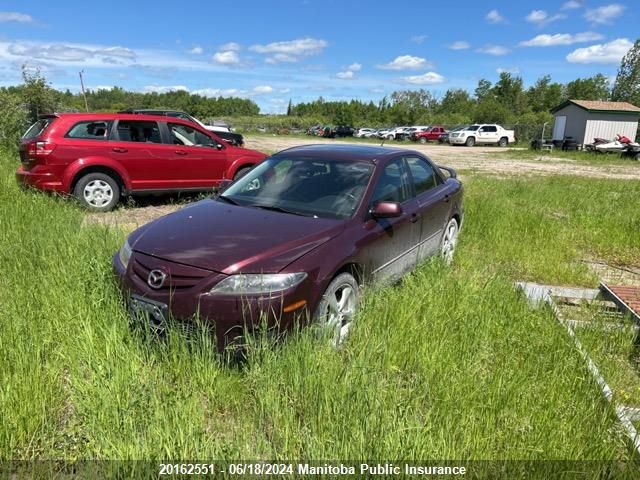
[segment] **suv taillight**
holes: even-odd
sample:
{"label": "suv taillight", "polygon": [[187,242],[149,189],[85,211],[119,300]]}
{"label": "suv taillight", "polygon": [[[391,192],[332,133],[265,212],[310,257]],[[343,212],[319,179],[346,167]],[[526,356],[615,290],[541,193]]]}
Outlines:
{"label": "suv taillight", "polygon": [[28,155],[30,159],[36,160],[47,156],[53,152],[56,146],[56,144],[50,142],[42,141],[36,141],[29,144],[28,149]]}

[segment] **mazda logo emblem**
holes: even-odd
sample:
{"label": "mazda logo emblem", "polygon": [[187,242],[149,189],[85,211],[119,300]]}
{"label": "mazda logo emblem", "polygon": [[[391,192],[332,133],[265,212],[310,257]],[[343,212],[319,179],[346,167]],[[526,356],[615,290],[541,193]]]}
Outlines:
{"label": "mazda logo emblem", "polygon": [[162,288],[164,284],[167,277],[167,273],[159,269],[155,269],[150,271],[148,276],[147,283],[151,288],[158,289]]}

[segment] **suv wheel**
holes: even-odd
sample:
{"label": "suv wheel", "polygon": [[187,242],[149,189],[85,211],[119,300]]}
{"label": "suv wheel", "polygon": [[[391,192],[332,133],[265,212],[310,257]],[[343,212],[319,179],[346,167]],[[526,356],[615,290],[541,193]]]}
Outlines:
{"label": "suv wheel", "polygon": [[120,198],[120,189],[118,184],[115,179],[106,174],[100,173],[89,173],[79,179],[74,189],[74,194],[83,206],[90,210],[104,212],[112,210],[118,202]]}
{"label": "suv wheel", "polygon": [[505,137],[501,137],[498,143],[499,148],[500,147],[506,147],[508,144],[508,139]]}
{"label": "suv wheel", "polygon": [[469,147],[473,147],[475,144],[475,139],[474,137],[470,137],[466,139],[465,145]]}
{"label": "suv wheel", "polygon": [[419,142],[422,144],[426,144],[427,142],[427,138],[425,137],[420,137]]}

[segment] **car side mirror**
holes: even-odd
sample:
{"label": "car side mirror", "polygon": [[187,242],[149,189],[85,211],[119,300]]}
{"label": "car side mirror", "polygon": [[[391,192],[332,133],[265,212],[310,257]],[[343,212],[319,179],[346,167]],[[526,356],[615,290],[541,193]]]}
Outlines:
{"label": "car side mirror", "polygon": [[375,205],[370,211],[371,216],[374,218],[392,218],[401,216],[403,212],[401,205],[396,202],[392,202],[384,201]]}
{"label": "car side mirror", "polygon": [[221,150],[225,147],[220,143],[216,143],[215,146],[216,149],[220,151]]}

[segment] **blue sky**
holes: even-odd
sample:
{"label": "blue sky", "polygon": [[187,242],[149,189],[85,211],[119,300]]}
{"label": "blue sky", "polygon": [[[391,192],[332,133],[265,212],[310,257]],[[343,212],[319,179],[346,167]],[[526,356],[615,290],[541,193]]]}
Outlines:
{"label": "blue sky", "polygon": [[39,1],[0,1],[0,85],[20,84],[20,66],[39,67],[54,87],[79,91],[78,71],[83,70],[87,87],[95,89],[116,86],[138,91],[161,91],[181,89],[212,96],[240,96],[255,99],[263,113],[283,113],[290,98],[296,103],[317,98],[377,100],[395,90],[425,88],[440,96],[449,88],[465,88],[472,92],[481,77],[494,82],[503,69],[523,77],[526,87],[546,73],[560,83],[600,73],[614,78],[622,56],[639,36],[640,12],[637,0],[607,2],[534,0],[526,2],[503,1],[483,2],[461,0],[457,2],[310,0],[171,2],[159,1],[57,2]]}

